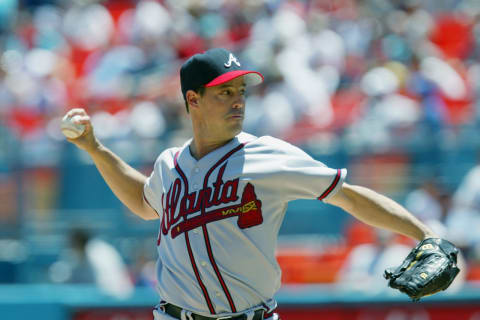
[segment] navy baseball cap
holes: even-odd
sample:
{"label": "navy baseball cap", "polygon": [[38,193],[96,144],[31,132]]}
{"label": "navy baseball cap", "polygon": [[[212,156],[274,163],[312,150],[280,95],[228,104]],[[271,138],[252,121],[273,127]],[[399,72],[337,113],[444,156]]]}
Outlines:
{"label": "navy baseball cap", "polygon": [[180,71],[181,89],[185,99],[187,90],[196,90],[202,86],[210,87],[219,85],[244,75],[245,83],[248,86],[260,84],[264,79],[263,75],[256,71],[242,69],[241,64],[234,54],[227,50],[222,48],[215,48],[207,51],[201,54],[196,54],[189,58],[182,66]]}

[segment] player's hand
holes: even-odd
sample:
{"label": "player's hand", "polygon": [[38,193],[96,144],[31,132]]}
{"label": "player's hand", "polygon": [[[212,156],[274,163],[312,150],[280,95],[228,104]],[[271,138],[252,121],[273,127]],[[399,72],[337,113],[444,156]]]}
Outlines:
{"label": "player's hand", "polygon": [[85,129],[82,135],[78,137],[73,139],[67,138],[68,141],[74,144],[79,148],[88,152],[93,151],[98,148],[100,144],[96,138],[94,134],[93,127],[91,123],[90,117],[87,113],[83,108],[73,108],[66,113],[67,117],[79,116],[77,123],[85,125]]}

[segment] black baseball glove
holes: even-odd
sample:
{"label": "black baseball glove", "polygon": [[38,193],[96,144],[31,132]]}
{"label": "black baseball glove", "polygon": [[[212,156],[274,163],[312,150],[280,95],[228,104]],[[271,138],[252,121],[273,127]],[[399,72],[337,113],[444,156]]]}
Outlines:
{"label": "black baseball glove", "polygon": [[389,280],[388,285],[405,293],[414,301],[418,301],[422,297],[430,295],[448,288],[460,270],[457,266],[457,260],[458,250],[453,244],[446,240],[435,238],[429,238],[420,242],[409,254],[400,266],[394,270],[390,269],[385,270],[385,278]]}

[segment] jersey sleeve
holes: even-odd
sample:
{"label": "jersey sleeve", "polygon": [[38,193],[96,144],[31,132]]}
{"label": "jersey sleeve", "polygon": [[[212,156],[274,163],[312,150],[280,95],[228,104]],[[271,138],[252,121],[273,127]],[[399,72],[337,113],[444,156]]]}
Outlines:
{"label": "jersey sleeve", "polygon": [[317,199],[323,201],[334,195],[341,187],[347,175],[347,170],[330,168],[321,162],[314,159],[299,148],[281,140],[270,137],[269,147],[271,147],[269,159],[263,164],[263,168],[270,174],[267,179],[273,189],[287,201],[299,199]]}
{"label": "jersey sleeve", "polygon": [[323,201],[336,194],[341,187],[346,177],[347,173],[347,169],[336,169],[327,167],[322,163],[312,159],[303,162],[301,165],[292,165],[287,172],[284,178],[288,185],[286,188],[287,193],[286,196],[289,200],[302,199],[315,199]]}
{"label": "jersey sleeve", "polygon": [[161,190],[162,186],[161,176],[159,168],[158,159],[154,166],[154,168],[151,174],[147,179],[143,190],[143,196],[145,200],[157,213],[160,217],[161,207],[161,201],[158,196],[162,194]]}

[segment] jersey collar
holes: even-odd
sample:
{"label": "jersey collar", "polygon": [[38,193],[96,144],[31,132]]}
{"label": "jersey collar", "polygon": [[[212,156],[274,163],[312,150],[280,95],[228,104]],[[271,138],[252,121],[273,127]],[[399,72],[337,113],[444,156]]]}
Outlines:
{"label": "jersey collar", "polygon": [[190,151],[190,146],[194,138],[190,138],[182,147],[178,159],[179,163],[184,165],[188,167],[197,167],[201,168],[206,167],[210,167],[214,163],[220,159],[224,154],[241,144],[246,143],[257,138],[249,133],[241,132],[228,143],[214,150],[198,160],[193,157]]}

